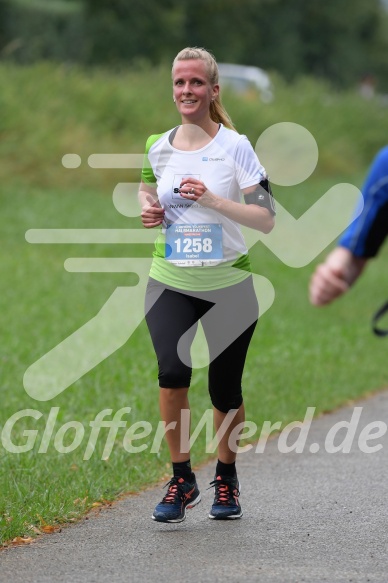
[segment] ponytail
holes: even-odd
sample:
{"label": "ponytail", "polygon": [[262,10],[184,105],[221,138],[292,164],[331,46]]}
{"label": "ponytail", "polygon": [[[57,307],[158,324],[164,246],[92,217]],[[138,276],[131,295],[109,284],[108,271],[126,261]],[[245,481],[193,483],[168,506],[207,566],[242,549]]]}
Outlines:
{"label": "ponytail", "polygon": [[226,127],[235,131],[236,130],[231,119],[229,115],[223,106],[219,94],[215,99],[210,105],[210,115],[211,119],[217,123],[222,123]]}

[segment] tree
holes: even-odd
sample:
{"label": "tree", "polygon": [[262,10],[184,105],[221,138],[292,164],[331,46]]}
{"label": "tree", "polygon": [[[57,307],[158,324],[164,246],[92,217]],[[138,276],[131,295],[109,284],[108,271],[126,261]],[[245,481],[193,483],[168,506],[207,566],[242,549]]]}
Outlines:
{"label": "tree", "polygon": [[379,0],[325,0],[197,0],[145,0],[0,0],[0,48],[9,47],[1,53],[4,59],[13,50],[13,57],[22,62],[29,62],[39,59],[73,60],[88,64],[130,66],[142,60],[154,65],[164,62],[170,63],[177,52],[186,46],[202,46],[212,51],[220,61],[255,65],[280,72],[286,79],[292,80],[301,75],[311,75],[327,79],[339,87],[355,85],[366,72],[377,77],[381,87],[388,89],[388,13]]}
{"label": "tree", "polygon": [[207,46],[214,51],[218,59],[255,65],[279,71],[289,81],[300,75],[312,75],[328,79],[337,86],[344,87],[358,82],[365,71],[377,72],[388,81],[388,64],[383,64],[383,55],[386,51],[388,34],[387,16],[379,0],[342,0],[340,4],[335,0],[270,0],[240,0],[239,4],[232,0],[199,0],[187,4],[186,37],[193,39],[193,43]]}
{"label": "tree", "polygon": [[182,26],[184,15],[184,3],[174,0],[166,0],[162,3],[158,0],[84,0],[87,46],[86,60],[90,63],[124,63],[129,64],[140,59],[147,59],[152,62],[156,63],[170,57],[171,50],[179,50],[183,35]]}
{"label": "tree", "polygon": [[0,53],[3,58],[11,58],[17,62],[28,63],[43,59],[64,61],[77,60],[82,51],[83,36],[82,5],[74,0],[0,0]]}

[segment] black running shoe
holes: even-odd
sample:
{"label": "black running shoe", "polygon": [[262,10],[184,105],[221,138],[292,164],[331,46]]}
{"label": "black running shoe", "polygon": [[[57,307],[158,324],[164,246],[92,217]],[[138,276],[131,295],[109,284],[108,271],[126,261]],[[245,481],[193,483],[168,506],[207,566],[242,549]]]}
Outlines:
{"label": "black running shoe", "polygon": [[156,507],[152,516],[153,519],[160,522],[166,522],[173,523],[182,522],[186,516],[186,508],[191,508],[198,504],[202,498],[196,482],[195,477],[193,482],[186,481],[182,478],[173,477],[166,485],[168,491],[160,503]]}
{"label": "black running shoe", "polygon": [[210,487],[214,486],[215,494],[214,501],[208,518],[221,520],[226,519],[234,519],[241,518],[243,514],[239,501],[240,487],[237,477],[223,476],[216,476],[215,480],[210,483]]}

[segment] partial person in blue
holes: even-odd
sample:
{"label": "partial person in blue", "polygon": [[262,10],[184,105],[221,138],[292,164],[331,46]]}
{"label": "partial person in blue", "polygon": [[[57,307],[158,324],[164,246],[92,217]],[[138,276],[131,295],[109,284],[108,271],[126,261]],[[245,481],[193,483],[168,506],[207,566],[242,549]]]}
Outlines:
{"label": "partial person in blue", "polygon": [[388,233],[388,146],[384,146],[376,156],[372,164],[362,189],[364,207],[361,213],[355,221],[351,223],[340,239],[337,246],[316,269],[310,281],[309,290],[310,302],[316,306],[322,306],[328,304],[345,293],[360,276],[369,260],[377,255]]}

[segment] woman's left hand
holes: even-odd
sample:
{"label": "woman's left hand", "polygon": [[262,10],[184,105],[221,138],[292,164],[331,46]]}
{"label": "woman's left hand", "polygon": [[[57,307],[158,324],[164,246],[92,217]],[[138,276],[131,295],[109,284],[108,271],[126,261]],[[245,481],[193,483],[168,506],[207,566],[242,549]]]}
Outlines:
{"label": "woman's left hand", "polygon": [[190,200],[195,201],[205,207],[210,207],[214,206],[217,198],[214,194],[209,191],[204,183],[199,180],[193,177],[189,177],[183,179],[180,184],[180,193],[181,197]]}
{"label": "woman's left hand", "polygon": [[[201,206],[209,208],[218,213],[244,226],[258,230],[264,233],[269,233],[272,229],[274,225],[274,218],[267,208],[254,205],[248,205],[244,203],[231,200],[217,195],[208,190],[205,184],[199,180],[193,177],[187,177],[182,180],[180,184],[180,196],[184,199],[194,202],[198,202]],[[241,192],[248,195],[247,189],[245,189]]]}

